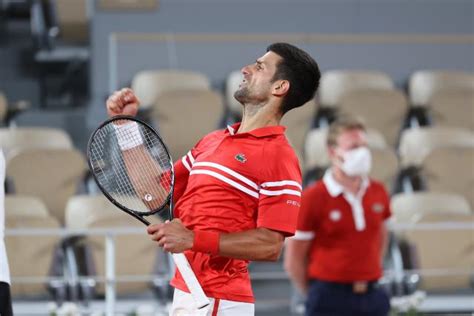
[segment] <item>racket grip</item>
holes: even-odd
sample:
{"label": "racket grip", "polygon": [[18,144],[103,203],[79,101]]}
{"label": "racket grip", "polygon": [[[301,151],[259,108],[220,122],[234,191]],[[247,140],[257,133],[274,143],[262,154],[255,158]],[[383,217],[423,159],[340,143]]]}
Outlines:
{"label": "racket grip", "polygon": [[196,277],[187,259],[183,253],[173,253],[172,256],[176,266],[181,274],[195,302],[198,309],[202,309],[210,304],[209,300],[205,294]]}

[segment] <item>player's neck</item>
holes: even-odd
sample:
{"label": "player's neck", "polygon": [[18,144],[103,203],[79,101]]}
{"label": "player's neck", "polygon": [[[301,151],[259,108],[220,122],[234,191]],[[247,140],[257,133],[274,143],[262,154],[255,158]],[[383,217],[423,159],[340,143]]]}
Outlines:
{"label": "player's neck", "polygon": [[333,166],[332,170],[334,179],[341,185],[343,186],[344,190],[353,194],[357,194],[361,188],[362,180],[363,179],[359,176],[351,177],[346,175],[342,170],[338,168]]}
{"label": "player's neck", "polygon": [[243,133],[248,132],[255,129],[270,126],[274,126],[279,125],[282,116],[278,110],[278,108],[276,105],[266,104],[259,104],[255,105],[251,104],[246,104],[244,107],[242,120],[241,124],[237,133]]}

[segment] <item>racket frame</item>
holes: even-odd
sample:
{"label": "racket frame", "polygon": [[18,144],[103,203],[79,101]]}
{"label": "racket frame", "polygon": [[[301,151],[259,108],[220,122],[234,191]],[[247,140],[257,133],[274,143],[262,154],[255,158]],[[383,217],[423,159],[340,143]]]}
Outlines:
{"label": "racket frame", "polygon": [[[162,211],[169,204],[169,216],[171,221],[173,218],[172,199],[174,188],[174,170],[173,161],[167,146],[154,128],[149,124],[131,116],[119,115],[120,116],[115,116],[107,120],[100,124],[93,133],[89,139],[87,147],[87,161],[93,177],[101,192],[116,206],[130,215],[136,218],[147,226],[151,224],[148,220],[143,217],[153,215]],[[171,184],[169,192],[167,197],[160,207],[148,212],[138,212],[126,207],[113,198],[101,184],[94,171],[90,157],[90,151],[91,145],[96,134],[106,125],[119,120],[128,120],[133,121],[140,125],[143,125],[154,133],[165,150],[170,162]]]}
{"label": "racket frame", "polygon": [[[173,203],[172,199],[174,188],[174,168],[172,158],[166,145],[155,129],[148,124],[134,117],[122,115],[119,115],[104,121],[94,132],[89,139],[87,147],[87,161],[93,177],[99,188],[109,201],[119,208],[148,226],[151,223],[143,217],[148,216],[158,213],[164,209],[167,204],[169,207],[169,214],[170,220],[173,219]],[[93,139],[97,132],[107,124],[113,123],[113,122],[119,120],[130,120],[143,125],[151,130],[162,144],[168,156],[170,162],[171,182],[170,191],[167,198],[160,207],[149,212],[138,212],[124,206],[117,201],[103,188],[94,172],[89,154],[92,142]],[[171,253],[174,261],[194,299],[198,310],[202,310],[210,305],[210,301],[205,294],[190,265],[184,253]]]}

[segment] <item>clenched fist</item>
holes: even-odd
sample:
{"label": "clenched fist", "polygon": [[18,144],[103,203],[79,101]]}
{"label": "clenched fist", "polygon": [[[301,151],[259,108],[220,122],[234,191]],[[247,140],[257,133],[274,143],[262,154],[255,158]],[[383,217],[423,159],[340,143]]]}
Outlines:
{"label": "clenched fist", "polygon": [[106,103],[107,113],[109,117],[113,117],[119,115],[123,115],[134,116],[138,113],[139,101],[133,91],[129,88],[123,88],[122,90],[116,91],[107,99]]}
{"label": "clenched fist", "polygon": [[165,251],[173,253],[180,253],[186,250],[191,249],[193,245],[194,233],[190,230],[185,227],[179,219],[173,219],[172,221],[168,221],[164,223],[155,224],[148,226],[147,231],[153,241],[156,241],[160,247],[162,247]]}

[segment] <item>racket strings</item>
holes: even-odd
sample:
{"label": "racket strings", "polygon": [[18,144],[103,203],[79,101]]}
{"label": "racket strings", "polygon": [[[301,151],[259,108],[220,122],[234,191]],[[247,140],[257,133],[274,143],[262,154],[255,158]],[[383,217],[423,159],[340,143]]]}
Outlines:
{"label": "racket strings", "polygon": [[[98,182],[115,200],[124,206],[137,212],[146,213],[161,209],[167,201],[172,187],[172,164],[168,152],[155,132],[144,125],[138,123],[139,133],[121,128],[119,136],[113,122],[109,122],[95,133],[91,142],[89,157]],[[117,136],[130,147],[123,151],[117,142]],[[124,121],[129,123],[128,119]]]}

